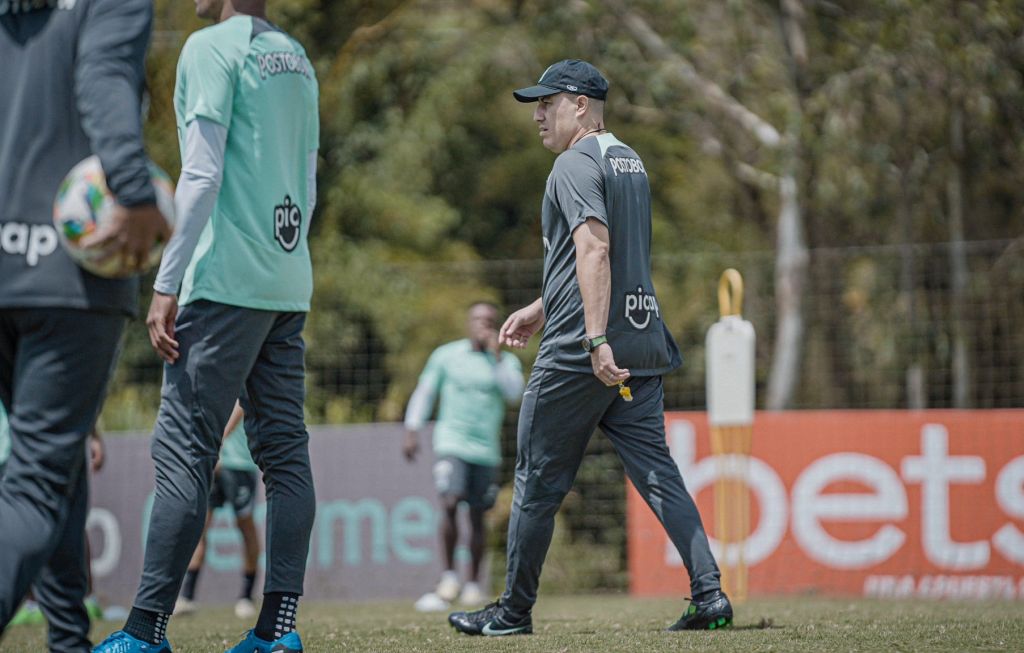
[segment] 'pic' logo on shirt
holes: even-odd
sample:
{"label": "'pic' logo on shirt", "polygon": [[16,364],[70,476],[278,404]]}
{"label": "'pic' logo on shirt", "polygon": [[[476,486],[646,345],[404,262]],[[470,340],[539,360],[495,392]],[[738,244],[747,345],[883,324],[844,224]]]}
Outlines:
{"label": "'pic' logo on shirt", "polygon": [[277,241],[286,252],[292,252],[298,244],[301,232],[301,212],[298,206],[292,202],[291,197],[286,195],[282,204],[274,207],[274,234]]}
{"label": "'pic' logo on shirt", "polygon": [[653,294],[646,293],[642,287],[638,286],[635,292],[625,293],[625,306],[624,317],[635,329],[642,330],[649,325],[652,312],[660,321],[660,310],[656,299]]}

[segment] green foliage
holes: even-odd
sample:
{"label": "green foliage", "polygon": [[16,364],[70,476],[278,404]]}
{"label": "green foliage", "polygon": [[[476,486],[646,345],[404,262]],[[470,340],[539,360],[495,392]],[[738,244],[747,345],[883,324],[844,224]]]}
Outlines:
{"label": "green foliage", "polygon": [[[318,206],[312,227],[316,290],[307,332],[310,356],[308,415],[312,421],[356,421],[399,418],[420,366],[432,348],[461,334],[463,308],[472,297],[491,297],[511,310],[529,301],[539,287],[539,271],[529,265],[502,271],[483,262],[540,258],[539,205],[553,156],[537,142],[531,110],[511,99],[510,89],[534,81],[549,62],[566,57],[590,58],[604,70],[613,85],[607,108],[607,125],[644,157],[653,185],[656,283],[666,319],[690,363],[666,387],[700,387],[703,333],[714,318],[714,285],[729,252],[745,252],[748,300],[760,314],[759,371],[769,365],[777,194],[737,172],[743,166],[778,175],[784,158],[736,128],[700,95],[680,86],[669,63],[650,59],[602,0],[474,0],[458,3],[435,0],[276,0],[269,4],[270,18],[303,41],[320,77],[322,134]],[[1024,197],[1024,52],[1019,44],[1024,18],[1014,0],[968,3],[946,0],[803,3],[808,59],[798,70],[781,34],[779,5],[755,0],[627,2],[702,75],[783,133],[794,127],[801,161],[799,186],[808,242],[812,248],[944,241],[950,239],[950,180],[956,171],[963,175],[966,240],[1018,238]],[[868,261],[839,275],[811,275],[810,294],[870,297],[869,307],[852,313],[809,308],[820,320],[809,332],[807,368],[831,384],[808,384],[798,402],[807,406],[849,401],[848,387],[869,382],[879,369],[928,358],[933,369],[944,362],[941,348],[912,351],[893,342],[878,321],[924,305],[925,270],[913,268],[918,291],[877,285],[899,268],[876,269]],[[202,26],[190,3],[157,0],[154,41],[148,64],[151,101],[146,132],[150,155],[173,175],[179,168],[172,102],[175,62],[187,35]],[[141,329],[132,327],[111,399],[111,423],[148,429],[152,411],[130,405],[155,399],[160,376]],[[951,146],[951,120],[961,114],[965,128],[961,155]],[[905,337],[929,337],[910,326]]]}
{"label": "green foliage", "polygon": [[[533,82],[553,60],[578,56],[596,63],[612,81],[606,124],[645,159],[653,190],[655,281],[665,321],[679,342],[687,363],[664,381],[669,408],[704,408],[704,333],[717,316],[714,290],[723,267],[739,267],[747,285],[745,313],[758,329],[757,388],[765,385],[775,323],[773,258],[778,195],[738,172],[743,165],[777,176],[785,158],[735,127],[700,95],[682,87],[669,63],[648,57],[602,0],[272,0],[269,17],[304,43],[322,84],[318,206],[311,227],[316,292],[307,326],[307,417],[312,424],[398,420],[430,350],[462,334],[465,308],[472,299],[493,299],[510,311],[535,299],[540,287],[540,201],[554,156],[539,145],[530,106],[514,102],[510,90]],[[955,171],[963,175],[966,239],[998,241],[971,249],[969,297],[977,407],[1020,406],[1024,393],[1024,262],[1021,225],[1024,202],[1024,17],[1019,0],[886,0],[803,2],[808,58],[799,75],[780,32],[780,4],[756,0],[626,0],[673,48],[736,100],[798,142],[800,201],[812,256],[808,285],[806,348],[797,408],[906,406],[904,377],[912,365],[926,372],[927,405],[950,406],[951,328],[949,254],[942,246],[910,246],[950,240],[950,187]],[[624,526],[621,467],[601,436],[595,436],[576,489],[560,517],[543,587],[563,591],[624,586]],[[187,36],[203,26],[190,1],[156,0],[154,36],[147,66],[150,101],[145,133],[150,156],[175,177],[180,169],[173,103],[176,61]],[[104,429],[151,429],[158,407],[162,366],[150,349],[143,323],[132,321],[101,423]],[[859,648],[917,647],[935,628],[910,618],[910,629],[875,629]],[[775,641],[776,650],[835,648],[798,627],[794,638]],[[958,112],[964,119],[962,154],[951,143],[951,121]],[[413,650],[429,623],[415,621],[404,649]],[[514,428],[506,428],[506,479],[514,452]],[[387,650],[371,633],[356,633],[368,643],[354,650]],[[538,650],[577,650],[573,642],[539,642]],[[578,650],[623,650],[616,643],[592,642]],[[505,524],[496,512],[495,542],[501,551]],[[445,639],[422,650],[452,650],[457,641]],[[152,277],[143,281],[142,311],[149,303]],[[950,649],[976,647],[981,640],[965,637]],[[226,643],[210,635],[197,650]],[[521,356],[528,368],[537,342]]]}

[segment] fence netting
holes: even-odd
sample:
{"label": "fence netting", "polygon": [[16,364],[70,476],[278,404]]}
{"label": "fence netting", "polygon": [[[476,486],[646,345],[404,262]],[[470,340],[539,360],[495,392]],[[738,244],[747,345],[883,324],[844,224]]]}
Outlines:
{"label": "fence netting", "polygon": [[[811,250],[804,282],[799,372],[788,406],[793,409],[1008,408],[1024,406],[1024,240],[903,245]],[[480,296],[498,301],[506,314],[540,296],[541,260],[397,264],[373,271],[374,279],[349,279],[381,297],[380,307],[370,301],[355,309],[351,297],[318,290],[307,326],[307,410],[310,423],[399,421],[419,371],[433,347],[461,336],[459,326],[469,301]],[[775,261],[773,252],[673,252],[671,243],[656,243],[655,283],[662,315],[683,351],[685,366],[665,378],[666,410],[704,410],[704,337],[718,315],[716,290],[720,273],[730,267],[741,271],[745,285],[743,316],[757,329],[757,406],[762,409],[776,344]],[[593,437],[575,487],[559,516],[559,529],[545,576],[559,574],[563,586],[585,589],[620,588],[625,584],[625,494],[622,470],[607,439]],[[158,403],[161,365],[149,351],[144,326],[136,320],[129,328],[123,357],[102,420],[107,429],[150,429]],[[453,328],[432,338],[408,336],[438,330],[415,325],[417,318],[402,314],[405,306],[421,312],[427,307],[451,314]],[[510,408],[504,424],[502,481],[509,485],[514,465],[516,411]],[[522,354],[524,369],[529,369],[536,345]],[[496,527],[492,544],[501,548],[505,534]],[[496,523],[507,510],[499,500]]]}

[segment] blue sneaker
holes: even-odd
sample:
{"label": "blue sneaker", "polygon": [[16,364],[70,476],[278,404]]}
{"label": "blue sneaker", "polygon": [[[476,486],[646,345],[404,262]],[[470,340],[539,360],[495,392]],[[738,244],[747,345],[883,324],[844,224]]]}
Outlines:
{"label": "blue sneaker", "polygon": [[91,653],[172,653],[171,647],[166,639],[158,645],[152,644],[135,638],[122,630],[114,632],[93,649]]}
{"label": "blue sneaker", "polygon": [[234,647],[224,653],[301,653],[303,649],[301,641],[297,632],[293,631],[274,641],[266,641],[256,636],[253,630],[249,630],[243,639]]}
{"label": "blue sneaker", "polygon": [[275,641],[274,645],[271,649],[271,653],[301,653],[303,650],[303,646],[297,631],[292,631]]}

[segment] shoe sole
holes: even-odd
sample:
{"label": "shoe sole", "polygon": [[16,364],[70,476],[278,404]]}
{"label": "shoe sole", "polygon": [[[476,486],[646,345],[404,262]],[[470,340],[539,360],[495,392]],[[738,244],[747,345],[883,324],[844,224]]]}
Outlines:
{"label": "shoe sole", "polygon": [[466,630],[449,620],[449,625],[459,633],[469,636],[494,637],[498,637],[522,635],[529,635],[533,634],[532,626],[529,626],[523,629],[512,632],[486,633],[481,630]]}
{"label": "shoe sole", "polygon": [[729,627],[733,624],[733,616],[721,616],[710,620],[700,626],[695,626],[687,628],[680,628],[670,627],[665,630],[671,632],[696,631],[703,630],[717,630]]}
{"label": "shoe sole", "polygon": [[533,633],[532,626],[528,626],[517,628],[513,628],[502,631],[492,631],[488,632],[486,625],[480,634],[487,637],[501,637],[510,636],[529,635]]}
{"label": "shoe sole", "polygon": [[455,630],[459,633],[472,636],[480,636],[481,632],[478,630],[468,630],[463,628],[453,620],[452,615],[449,615],[448,620],[449,625]]}

